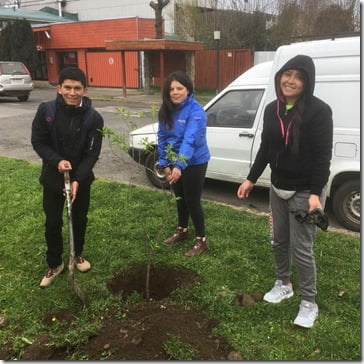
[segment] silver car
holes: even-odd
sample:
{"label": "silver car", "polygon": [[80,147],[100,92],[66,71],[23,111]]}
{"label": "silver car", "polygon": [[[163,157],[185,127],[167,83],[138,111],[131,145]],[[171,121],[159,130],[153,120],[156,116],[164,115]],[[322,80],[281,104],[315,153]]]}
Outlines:
{"label": "silver car", "polygon": [[0,61],[0,96],[6,96],[17,97],[19,101],[27,101],[29,97],[31,91],[33,90],[34,86],[30,73],[26,66],[23,63],[14,61]]}

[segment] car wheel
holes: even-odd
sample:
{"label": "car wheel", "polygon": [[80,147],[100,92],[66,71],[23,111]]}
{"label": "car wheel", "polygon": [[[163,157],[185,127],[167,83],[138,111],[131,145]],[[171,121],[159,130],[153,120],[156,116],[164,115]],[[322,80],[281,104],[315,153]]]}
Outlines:
{"label": "car wheel", "polygon": [[146,170],[146,174],[150,182],[155,186],[159,188],[168,189],[170,184],[166,181],[164,173],[160,170],[158,163],[158,152],[155,150],[148,154],[145,164]]}
{"label": "car wheel", "polygon": [[21,95],[23,96],[19,96],[17,97],[19,101],[24,102],[28,100],[29,99],[29,95]]}
{"label": "car wheel", "polygon": [[349,180],[341,185],[334,194],[333,199],[333,210],[336,217],[341,224],[346,228],[355,231],[360,232],[360,182],[355,180]]}

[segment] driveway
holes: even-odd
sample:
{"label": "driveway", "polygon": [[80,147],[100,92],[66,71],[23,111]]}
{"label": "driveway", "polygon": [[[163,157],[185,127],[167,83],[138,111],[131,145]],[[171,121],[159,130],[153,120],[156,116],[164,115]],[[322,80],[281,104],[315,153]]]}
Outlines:
{"label": "driveway", "polygon": [[[30,143],[31,124],[39,103],[54,98],[56,94],[55,86],[49,86],[47,82],[38,82],[37,86],[31,94],[28,102],[19,102],[14,98],[0,98],[0,155],[34,162],[40,164],[40,160],[34,151]],[[105,126],[121,134],[127,135],[131,129],[130,120],[135,128],[157,121],[150,116],[153,105],[160,105],[160,95],[144,95],[138,90],[128,90],[126,98],[122,96],[122,89],[98,88],[90,88],[87,95],[93,100],[93,104],[103,117],[105,122]],[[97,177],[114,181],[150,187],[156,189],[150,183],[145,174],[144,168],[132,160],[126,152],[120,152],[116,147],[112,147],[105,139],[99,161],[94,170]],[[255,187],[248,200],[237,200],[236,193],[239,184],[206,179],[203,198],[245,209],[255,213],[268,214],[268,190],[263,188]],[[340,226],[332,214],[331,201],[328,200],[326,211],[329,215],[331,229],[349,233]],[[124,108],[132,113],[126,120],[116,113],[117,108]]]}

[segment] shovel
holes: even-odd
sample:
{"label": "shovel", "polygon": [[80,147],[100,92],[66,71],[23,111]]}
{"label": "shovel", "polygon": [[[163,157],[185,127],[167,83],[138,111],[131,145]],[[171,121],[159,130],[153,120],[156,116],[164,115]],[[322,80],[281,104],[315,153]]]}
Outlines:
{"label": "shovel", "polygon": [[70,251],[68,269],[68,279],[71,286],[73,290],[84,305],[88,304],[87,300],[84,294],[76,282],[74,278],[75,253],[74,242],[74,236],[72,216],[72,210],[71,189],[69,172],[65,170],[64,174],[65,190],[67,208],[68,222],[68,229],[69,237]]}

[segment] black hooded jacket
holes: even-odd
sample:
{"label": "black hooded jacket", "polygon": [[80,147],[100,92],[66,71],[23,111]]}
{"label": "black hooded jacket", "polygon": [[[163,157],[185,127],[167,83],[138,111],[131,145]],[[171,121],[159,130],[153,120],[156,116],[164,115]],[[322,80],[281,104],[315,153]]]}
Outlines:
{"label": "black hooded jacket", "polygon": [[63,174],[58,172],[58,163],[62,160],[69,160],[73,166],[70,172],[71,181],[77,180],[80,184],[91,184],[94,179],[93,168],[98,159],[101,150],[102,142],[102,134],[101,130],[104,124],[103,118],[97,111],[93,109],[91,120],[86,127],[85,118],[85,112],[93,107],[90,99],[84,96],[80,107],[69,106],[64,101],[61,95],[57,94],[56,103],[55,116],[51,126],[48,125],[47,117],[46,103],[41,103],[33,120],[31,140],[34,149],[43,161],[40,183],[46,187],[55,190],[62,190],[64,186]]}
{"label": "black hooded jacket", "polygon": [[[333,136],[333,125],[331,108],[319,98],[313,96],[315,81],[315,67],[311,58],[304,55],[297,55],[286,62],[275,75],[275,84],[277,99],[266,106],[264,114],[263,130],[261,137],[261,144],[255,160],[247,179],[255,183],[269,163],[271,170],[271,182],[275,187],[286,190],[296,191],[309,190],[311,194],[320,195],[323,188],[327,183],[330,171],[330,163],[332,154]],[[299,103],[297,101],[292,109],[286,111],[286,104],[284,96],[280,93],[279,83],[282,73],[290,69],[301,70],[305,74],[304,93],[301,97],[303,106],[301,122],[294,125],[295,121],[294,115]],[[292,147],[292,137],[286,140],[286,135],[282,135],[281,124],[278,114],[283,122],[286,133],[289,122],[293,119],[292,123],[297,129],[298,150],[294,151]]]}

